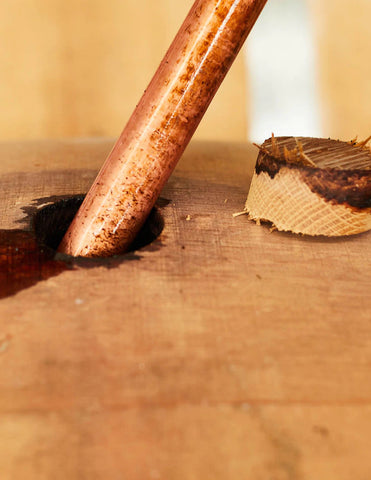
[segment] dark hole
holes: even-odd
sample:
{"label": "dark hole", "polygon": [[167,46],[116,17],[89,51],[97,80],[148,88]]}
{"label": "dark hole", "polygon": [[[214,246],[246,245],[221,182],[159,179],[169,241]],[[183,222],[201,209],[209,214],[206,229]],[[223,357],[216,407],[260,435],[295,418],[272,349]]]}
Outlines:
{"label": "dark hole", "polygon": [[[39,210],[34,217],[34,230],[38,242],[55,250],[57,249],[64,235],[83,201],[84,197],[82,195],[60,200],[55,203],[49,205]],[[164,227],[164,221],[162,216],[157,207],[154,207],[145,223],[128,251],[132,252],[142,248],[153,242],[161,233]]]}

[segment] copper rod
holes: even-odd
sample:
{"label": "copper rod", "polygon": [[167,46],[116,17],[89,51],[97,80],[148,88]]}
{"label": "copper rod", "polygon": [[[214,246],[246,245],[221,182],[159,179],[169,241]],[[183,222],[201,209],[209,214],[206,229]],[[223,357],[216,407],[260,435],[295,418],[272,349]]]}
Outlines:
{"label": "copper rod", "polygon": [[75,256],[108,256],[123,252],[128,248],[147,217],[198,125],[264,6],[267,0],[196,0],[143,96],[103,166],[59,247],[59,251]]}

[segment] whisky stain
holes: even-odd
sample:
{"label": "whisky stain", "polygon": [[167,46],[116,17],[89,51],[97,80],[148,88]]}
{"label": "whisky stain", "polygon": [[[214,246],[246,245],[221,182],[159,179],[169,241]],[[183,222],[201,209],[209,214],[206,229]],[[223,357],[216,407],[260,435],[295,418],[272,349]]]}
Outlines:
{"label": "whisky stain", "polygon": [[[0,230],[0,299],[11,296],[40,282],[56,276],[67,270],[73,270],[79,268],[93,268],[102,266],[106,268],[114,268],[126,261],[135,260],[140,260],[139,250],[149,245],[152,252],[161,246],[160,240],[153,244],[163,230],[164,222],[159,205],[163,208],[169,203],[161,198],[159,203],[152,211],[128,252],[108,258],[93,258],[73,257],[56,252],[57,248],[82,202],[84,198],[83,194],[74,197],[64,198],[51,197],[35,200],[31,206],[22,208],[27,216],[32,218],[32,230]],[[39,205],[49,204],[40,209]]]}
{"label": "whisky stain", "polygon": [[0,298],[4,298],[13,295],[19,291],[32,286],[41,281],[57,275],[66,270],[73,268],[73,265],[55,258],[55,251],[38,243],[33,232],[28,232],[20,230],[0,230]]}

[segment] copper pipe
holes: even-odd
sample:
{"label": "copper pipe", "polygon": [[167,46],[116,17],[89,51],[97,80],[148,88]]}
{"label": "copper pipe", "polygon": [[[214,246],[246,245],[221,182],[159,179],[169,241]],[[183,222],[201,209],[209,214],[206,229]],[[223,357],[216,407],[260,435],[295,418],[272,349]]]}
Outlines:
{"label": "copper pipe", "polygon": [[171,174],[236,56],[263,8],[267,0],[196,0],[163,60],[125,128],[103,166],[59,247],[59,251],[75,256],[107,256],[123,252],[128,248],[147,217],[167,180]]}

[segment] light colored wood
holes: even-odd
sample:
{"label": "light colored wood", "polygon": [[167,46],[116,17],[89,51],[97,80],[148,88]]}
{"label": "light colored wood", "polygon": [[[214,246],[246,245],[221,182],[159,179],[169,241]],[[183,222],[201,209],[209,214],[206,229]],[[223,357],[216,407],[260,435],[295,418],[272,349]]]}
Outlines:
{"label": "light colored wood", "polygon": [[[65,272],[0,302],[0,468],[2,480],[97,479],[237,479],[350,480],[368,478],[371,467],[369,440],[371,432],[370,333],[371,304],[370,233],[342,240],[316,240],[275,232],[248,221],[246,217],[231,217],[243,208],[257,153],[251,145],[227,143],[192,142],[161,196],[172,201],[163,209],[165,228],[158,242],[140,252],[140,260],[131,260],[114,269],[100,268]],[[5,167],[0,179],[0,227],[19,227],[23,208],[39,197],[80,193],[86,191],[112,141],[0,144],[0,165]]]}
{"label": "light colored wood", "polygon": [[316,236],[321,235],[332,237],[358,234],[371,229],[371,152],[364,142],[346,142],[328,139],[301,137],[273,137],[264,142],[261,148],[245,207],[250,219],[257,221],[268,221],[280,231],[285,231]]}
{"label": "light colored wood", "polygon": [[318,88],[321,100],[323,131],[323,136],[334,138],[350,139],[357,135],[361,138],[365,138],[370,135],[371,123],[371,68],[369,60],[371,48],[370,22],[371,6],[370,0],[358,0],[351,4],[346,0],[308,0],[312,15],[313,30],[318,60]]}
{"label": "light colored wood", "polygon": [[[30,139],[43,137],[56,138],[70,136],[74,137],[103,135],[118,136],[155,71],[192,4],[194,0],[144,0],[140,2],[116,0],[86,0],[70,3],[63,0],[2,0],[0,20],[0,69],[1,73],[0,92],[0,139]],[[243,62],[241,56],[228,76],[197,134],[200,138],[213,138],[238,140],[245,139],[247,130],[245,107],[245,76]]]}

